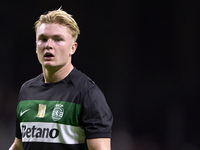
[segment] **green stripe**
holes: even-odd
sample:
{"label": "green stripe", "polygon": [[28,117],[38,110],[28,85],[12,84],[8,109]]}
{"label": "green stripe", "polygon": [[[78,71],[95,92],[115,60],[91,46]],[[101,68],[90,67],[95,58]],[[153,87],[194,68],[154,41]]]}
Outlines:
{"label": "green stripe", "polygon": [[[67,125],[79,126],[79,122],[78,120],[80,115],[81,109],[81,105],[79,104],[62,101],[55,101],[37,100],[26,100],[18,103],[17,111],[17,115],[20,122],[54,122]],[[52,113],[57,103],[63,105],[64,113],[61,119],[56,121],[55,122],[52,118]],[[46,111],[44,117],[41,118],[37,117],[39,105],[40,104],[46,105]],[[23,113],[25,110],[27,112]],[[20,113],[22,114],[20,117]],[[30,110],[28,110],[29,108]]]}

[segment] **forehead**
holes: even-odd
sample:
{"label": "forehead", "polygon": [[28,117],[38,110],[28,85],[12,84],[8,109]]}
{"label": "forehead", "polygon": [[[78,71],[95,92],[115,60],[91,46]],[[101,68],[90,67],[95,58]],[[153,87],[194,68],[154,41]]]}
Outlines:
{"label": "forehead", "polygon": [[66,36],[68,36],[66,37],[71,36],[71,32],[69,28],[65,26],[60,24],[50,23],[44,23],[40,25],[37,30],[36,35],[37,36],[43,35],[48,36],[61,35]]}

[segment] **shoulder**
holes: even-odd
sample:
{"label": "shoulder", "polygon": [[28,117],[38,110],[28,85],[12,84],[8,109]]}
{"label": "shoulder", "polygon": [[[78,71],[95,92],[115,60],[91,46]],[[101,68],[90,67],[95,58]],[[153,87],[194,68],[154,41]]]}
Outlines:
{"label": "shoulder", "polygon": [[36,83],[40,83],[40,82],[43,78],[43,74],[40,74],[34,78],[31,79],[26,81],[21,87],[20,91],[31,86],[34,82],[34,85]]}
{"label": "shoulder", "polygon": [[72,83],[76,89],[80,91],[83,90],[88,90],[93,87],[97,87],[97,86],[93,80],[91,79],[86,75],[77,69],[75,67],[74,69],[69,75],[69,77]]}

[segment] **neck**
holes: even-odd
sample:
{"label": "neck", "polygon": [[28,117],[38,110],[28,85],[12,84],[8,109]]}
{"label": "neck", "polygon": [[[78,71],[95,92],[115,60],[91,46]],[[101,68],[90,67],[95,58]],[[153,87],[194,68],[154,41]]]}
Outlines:
{"label": "neck", "polygon": [[45,83],[52,83],[57,82],[62,80],[73,70],[74,66],[70,63],[66,65],[59,69],[55,69],[55,67],[47,68],[44,67],[42,68],[43,70],[44,79]]}

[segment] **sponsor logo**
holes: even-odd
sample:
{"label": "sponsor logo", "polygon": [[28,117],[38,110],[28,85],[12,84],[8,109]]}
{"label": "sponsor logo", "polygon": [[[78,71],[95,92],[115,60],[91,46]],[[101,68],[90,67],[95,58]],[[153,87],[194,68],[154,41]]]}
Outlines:
{"label": "sponsor logo", "polygon": [[52,114],[52,118],[54,121],[58,121],[59,120],[63,117],[64,113],[64,109],[62,107],[64,106],[60,104],[56,104],[56,105],[53,110]]}
{"label": "sponsor logo", "polygon": [[49,129],[51,128],[36,128],[34,124],[34,126],[31,127],[33,128],[27,128],[26,125],[22,125],[21,128],[22,126],[22,137],[25,138],[25,137],[30,138],[50,138],[54,139],[54,138],[58,137],[59,133],[59,130],[55,128]]}
{"label": "sponsor logo", "polygon": [[21,109],[20,116],[21,116],[25,113],[31,109],[28,109],[22,112],[22,111]]}
{"label": "sponsor logo", "polygon": [[37,117],[42,118],[44,117],[46,110],[46,105],[42,104],[39,104],[38,108],[38,112]]}

